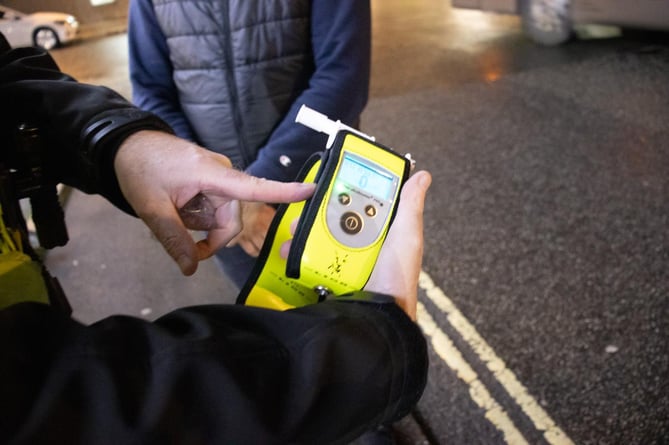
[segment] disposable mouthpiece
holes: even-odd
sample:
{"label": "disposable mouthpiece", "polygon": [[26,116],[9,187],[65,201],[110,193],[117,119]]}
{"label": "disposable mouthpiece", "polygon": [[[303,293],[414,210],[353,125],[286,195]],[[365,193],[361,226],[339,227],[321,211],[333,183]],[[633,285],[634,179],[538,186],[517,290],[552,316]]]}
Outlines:
{"label": "disposable mouthpiece", "polygon": [[305,105],[302,105],[296,117],[296,122],[306,126],[314,130],[328,135],[333,137],[339,131],[340,127],[339,123],[330,119],[325,115]]}
{"label": "disposable mouthpiece", "polygon": [[330,119],[325,115],[303,104],[299,110],[294,122],[296,122],[306,126],[314,130],[328,135],[328,140],[326,144],[326,148],[331,148],[337,134],[341,130],[346,130],[356,134],[369,140],[374,141],[374,137],[365,134],[342,123],[338,120],[334,121]]}

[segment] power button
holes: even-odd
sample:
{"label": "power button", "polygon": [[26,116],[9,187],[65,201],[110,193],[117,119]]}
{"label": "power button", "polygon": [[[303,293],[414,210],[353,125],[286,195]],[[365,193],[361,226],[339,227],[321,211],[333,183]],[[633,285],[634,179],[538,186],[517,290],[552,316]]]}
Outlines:
{"label": "power button", "polygon": [[340,226],[344,232],[351,235],[359,233],[362,229],[363,225],[363,221],[360,215],[354,212],[347,212],[342,215],[340,222]]}

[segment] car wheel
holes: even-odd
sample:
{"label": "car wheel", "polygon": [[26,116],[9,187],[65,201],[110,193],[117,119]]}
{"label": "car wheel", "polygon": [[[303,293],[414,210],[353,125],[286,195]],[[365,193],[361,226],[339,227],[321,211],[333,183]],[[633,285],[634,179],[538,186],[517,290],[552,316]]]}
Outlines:
{"label": "car wheel", "polygon": [[571,21],[569,17],[569,0],[523,0],[521,12],[524,30],[530,38],[538,43],[545,45],[557,45],[565,42],[571,37],[572,31]]}
{"label": "car wheel", "polygon": [[46,27],[40,27],[35,30],[33,34],[33,44],[46,50],[50,50],[59,45],[60,43],[57,33],[53,29]]}

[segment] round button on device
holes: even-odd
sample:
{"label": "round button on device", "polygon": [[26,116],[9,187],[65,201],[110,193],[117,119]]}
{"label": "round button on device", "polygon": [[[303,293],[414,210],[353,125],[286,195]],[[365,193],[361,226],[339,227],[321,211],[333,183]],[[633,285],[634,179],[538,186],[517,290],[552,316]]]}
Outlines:
{"label": "round button on device", "polygon": [[338,197],[339,203],[343,205],[349,205],[351,201],[351,196],[346,193],[342,193],[338,195]]}
{"label": "round button on device", "polygon": [[359,233],[362,229],[363,225],[363,221],[360,215],[354,212],[347,212],[342,215],[340,220],[340,224],[342,229],[345,233],[353,235]]}
{"label": "round button on device", "polygon": [[372,205],[367,205],[365,208],[365,214],[371,218],[375,217],[377,213],[377,209]]}

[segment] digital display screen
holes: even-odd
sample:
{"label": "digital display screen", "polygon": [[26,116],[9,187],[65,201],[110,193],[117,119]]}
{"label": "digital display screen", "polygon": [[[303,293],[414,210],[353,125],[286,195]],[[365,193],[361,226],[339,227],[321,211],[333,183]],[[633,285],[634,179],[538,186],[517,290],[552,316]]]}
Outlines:
{"label": "digital display screen", "polygon": [[387,201],[391,199],[394,191],[393,185],[395,177],[394,175],[380,171],[372,167],[366,163],[348,154],[344,154],[339,174],[338,179],[346,183],[367,193]]}

